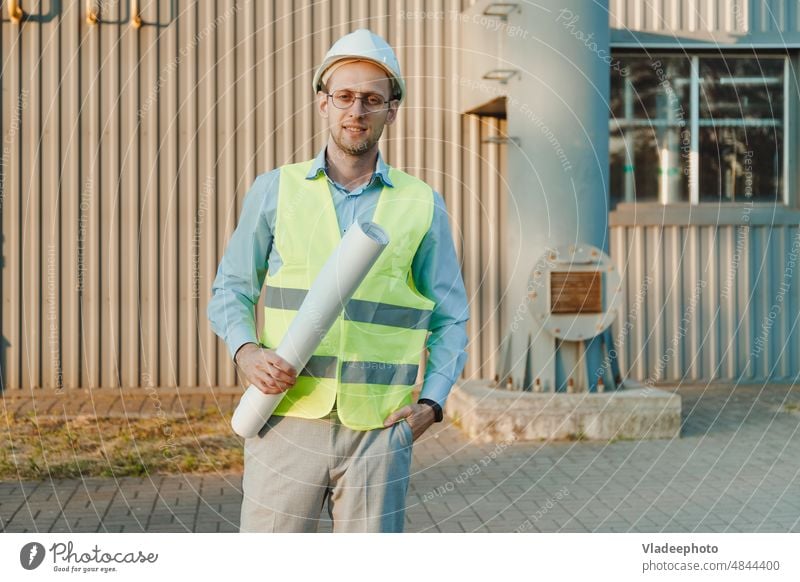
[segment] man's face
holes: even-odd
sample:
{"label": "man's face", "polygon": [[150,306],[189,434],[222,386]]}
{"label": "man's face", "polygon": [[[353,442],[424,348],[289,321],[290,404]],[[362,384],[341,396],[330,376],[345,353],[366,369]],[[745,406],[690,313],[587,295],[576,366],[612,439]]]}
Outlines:
{"label": "man's face", "polygon": [[[383,105],[379,111],[369,113],[361,99],[356,99],[348,109],[340,109],[333,105],[333,100],[320,90],[318,103],[321,115],[328,120],[331,137],[340,150],[352,155],[363,155],[371,151],[378,142],[382,134],[384,126],[393,123],[397,115],[398,100]],[[348,90],[361,97],[369,93],[381,94],[384,101],[391,98],[391,83],[382,67],[368,62],[361,61],[344,65],[335,70],[327,81],[327,92],[331,94],[339,90]]]}

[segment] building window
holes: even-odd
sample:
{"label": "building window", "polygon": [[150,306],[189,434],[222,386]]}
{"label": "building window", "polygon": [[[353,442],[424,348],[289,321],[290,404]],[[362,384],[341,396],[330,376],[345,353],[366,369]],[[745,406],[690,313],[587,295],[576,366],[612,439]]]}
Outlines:
{"label": "building window", "polygon": [[610,174],[611,202],[656,201],[662,203],[785,202],[785,105],[787,60],[782,56],[726,55],[619,55],[620,66],[611,69],[610,122]]}

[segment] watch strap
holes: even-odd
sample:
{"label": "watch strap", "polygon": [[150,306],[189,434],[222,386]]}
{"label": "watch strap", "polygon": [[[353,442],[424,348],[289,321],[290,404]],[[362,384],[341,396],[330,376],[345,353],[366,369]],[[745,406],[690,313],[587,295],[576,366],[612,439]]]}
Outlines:
{"label": "watch strap", "polygon": [[433,409],[435,413],[435,422],[441,422],[443,419],[443,412],[442,408],[436,401],[426,398],[422,398],[417,401],[420,403],[430,405]]}

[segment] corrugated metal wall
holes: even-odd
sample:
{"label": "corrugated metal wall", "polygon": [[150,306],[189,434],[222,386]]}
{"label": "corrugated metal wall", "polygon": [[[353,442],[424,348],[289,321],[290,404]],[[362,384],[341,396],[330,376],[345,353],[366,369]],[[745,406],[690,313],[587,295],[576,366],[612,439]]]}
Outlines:
{"label": "corrugated metal wall", "polygon": [[796,47],[800,41],[800,4],[791,0],[610,0],[609,9],[612,32],[612,46],[622,44],[633,44],[639,47],[670,43],[678,46],[700,41],[723,45],[728,44],[769,44],[777,46],[791,45]]}
{"label": "corrugated metal wall", "polygon": [[[486,136],[505,132],[504,122],[460,116],[453,75],[459,43],[460,0],[429,2],[370,2],[208,1],[140,2],[143,27],[131,28],[127,2],[99,2],[101,24],[87,26],[83,2],[30,2],[21,2],[29,16],[21,26],[9,22],[5,3],[0,36],[2,51],[2,206],[2,295],[0,364],[4,389],[99,387],[232,386],[237,382],[226,348],[210,330],[205,313],[216,266],[238,218],[245,193],[256,175],[282,164],[311,158],[327,137],[313,108],[310,82],[315,65],[337,37],[365,25],[395,45],[411,91],[398,121],[384,137],[383,150],[389,163],[425,179],[445,196],[473,307],[468,373],[489,373],[499,331],[499,210],[505,146],[482,143]],[[438,11],[441,17],[408,17],[411,12]]]}
{"label": "corrugated metal wall", "polygon": [[[743,33],[749,31],[748,12],[749,0],[610,0],[611,27],[653,32],[692,31],[704,30]],[[771,4],[772,8],[780,10],[780,6],[786,4],[785,0],[756,1],[760,4]]]}
{"label": "corrugated metal wall", "polygon": [[651,383],[667,380],[708,381],[722,379],[746,382],[772,380],[796,381],[800,374],[800,303],[800,231],[795,219],[748,224],[746,209],[737,224],[692,224],[690,219],[681,224],[643,220],[639,225],[622,224],[611,215],[611,254],[624,277],[626,292],[619,320],[614,327],[614,337],[622,369],[635,379]]}

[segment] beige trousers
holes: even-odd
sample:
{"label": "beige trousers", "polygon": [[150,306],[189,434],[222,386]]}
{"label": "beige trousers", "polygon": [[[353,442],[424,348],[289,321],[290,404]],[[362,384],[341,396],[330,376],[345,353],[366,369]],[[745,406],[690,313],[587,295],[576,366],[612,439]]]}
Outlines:
{"label": "beige trousers", "polygon": [[245,439],[244,454],[243,497],[240,526],[240,532],[317,532],[320,521],[320,514],[326,502],[334,532],[402,532],[412,453],[412,431],[404,419],[387,428],[362,431],[353,430],[341,424],[335,409],[328,416],[320,419],[306,419],[273,415],[256,437]]}

